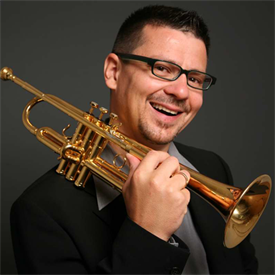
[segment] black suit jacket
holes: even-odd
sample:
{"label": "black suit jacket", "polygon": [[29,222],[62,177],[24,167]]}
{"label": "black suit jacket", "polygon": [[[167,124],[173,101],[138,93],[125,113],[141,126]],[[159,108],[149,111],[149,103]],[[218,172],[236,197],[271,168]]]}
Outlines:
{"label": "black suit jacket", "polygon": [[[16,262],[19,273],[77,274],[86,273],[141,274],[180,274],[184,268],[190,252],[187,246],[178,238],[174,236],[179,244],[179,248],[167,243],[148,232],[130,220],[127,216],[122,194],[101,211],[98,210],[94,183],[92,179],[88,182],[85,189],[79,189],[58,174],[52,169],[39,179],[24,192],[14,204],[11,211],[11,229]],[[216,210],[198,196],[192,193],[189,208],[197,231],[202,241],[206,252],[210,273],[214,274],[232,274],[257,273],[257,262],[254,249],[248,238],[235,248],[229,250],[223,246],[224,222]],[[185,157],[203,174],[222,182],[232,184],[232,178],[228,167],[222,159],[214,153],[182,145],[176,144],[179,151]]]}

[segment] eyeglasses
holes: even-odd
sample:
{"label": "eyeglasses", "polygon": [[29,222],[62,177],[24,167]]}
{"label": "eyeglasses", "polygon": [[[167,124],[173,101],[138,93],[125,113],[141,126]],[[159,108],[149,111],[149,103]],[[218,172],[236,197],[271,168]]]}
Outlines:
{"label": "eyeglasses", "polygon": [[137,55],[129,54],[118,53],[114,52],[116,55],[122,59],[130,60],[134,60],[144,62],[151,66],[151,71],[153,75],[162,79],[170,81],[174,81],[178,79],[182,74],[185,74],[187,78],[187,85],[195,89],[202,90],[208,90],[211,86],[215,84],[217,79],[213,76],[206,73],[195,70],[184,70],[178,65],[174,63],[168,61],[150,58],[142,56]]}

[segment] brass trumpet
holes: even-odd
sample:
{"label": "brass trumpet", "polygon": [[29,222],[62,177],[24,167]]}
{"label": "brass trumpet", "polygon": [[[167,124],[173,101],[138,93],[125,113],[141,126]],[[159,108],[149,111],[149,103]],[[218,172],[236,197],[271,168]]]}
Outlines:
{"label": "brass trumpet", "polygon": [[[98,104],[91,102],[91,107],[89,112],[84,112],[70,104],[55,96],[49,94],[45,94],[32,86],[13,75],[13,71],[9,68],[3,67],[0,73],[1,80],[10,80],[36,96],[26,106],[23,112],[22,118],[25,126],[30,132],[36,136],[38,140],[60,155],[60,162],[56,171],[64,176],[78,187],[84,187],[92,173],[114,188],[121,192],[123,185],[127,178],[127,174],[121,171],[125,163],[119,167],[116,163],[117,155],[111,164],[99,156],[110,141],[122,149],[140,159],[142,159],[151,149],[129,138],[118,131],[119,125],[116,124],[117,116],[111,112],[109,123],[105,123],[102,119],[103,115],[109,112],[104,108],[99,108],[100,114],[97,119],[93,114],[94,109],[98,108]],[[228,248],[232,248],[239,244],[253,229],[263,212],[269,199],[272,184],[271,179],[268,175],[262,175],[257,178],[244,189],[239,188],[218,182],[203,175],[187,167],[180,165],[182,169],[188,170],[191,176],[189,183],[187,188],[199,195],[217,210],[226,222],[224,237],[224,245]],[[31,109],[41,101],[46,101],[79,122],[72,137],[66,137],[65,132],[68,127],[65,128],[62,135],[48,127],[37,128],[31,124],[29,117]]]}

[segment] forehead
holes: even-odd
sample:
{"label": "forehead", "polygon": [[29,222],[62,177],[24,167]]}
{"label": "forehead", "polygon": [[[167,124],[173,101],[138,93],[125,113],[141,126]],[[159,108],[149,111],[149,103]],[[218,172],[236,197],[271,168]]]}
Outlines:
{"label": "forehead", "polygon": [[179,30],[173,29],[169,27],[147,25],[143,28],[142,35],[142,41],[143,43],[136,48],[133,53],[150,57],[155,58],[167,60],[178,64],[192,67],[192,65],[198,67],[195,69],[205,70],[207,63],[207,55],[206,48],[204,42],[200,39],[195,37],[192,33],[188,32],[183,32]]}

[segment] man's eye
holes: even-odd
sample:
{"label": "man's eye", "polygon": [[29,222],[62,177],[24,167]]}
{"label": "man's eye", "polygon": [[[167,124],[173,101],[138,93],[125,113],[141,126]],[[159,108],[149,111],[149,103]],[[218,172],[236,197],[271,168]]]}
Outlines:
{"label": "man's eye", "polygon": [[189,81],[190,81],[197,84],[201,84],[202,82],[202,80],[198,78],[193,77],[189,77]]}
{"label": "man's eye", "polygon": [[169,68],[168,68],[164,66],[157,66],[155,67],[158,71],[163,72],[170,72]]}

